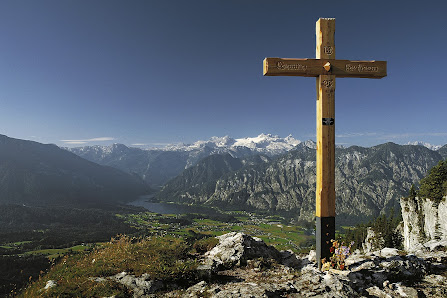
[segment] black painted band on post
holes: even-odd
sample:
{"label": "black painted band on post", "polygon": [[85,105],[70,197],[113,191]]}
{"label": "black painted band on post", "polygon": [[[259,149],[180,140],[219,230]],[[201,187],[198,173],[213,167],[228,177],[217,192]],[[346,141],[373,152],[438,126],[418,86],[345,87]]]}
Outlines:
{"label": "black painted band on post", "polygon": [[321,269],[321,261],[324,257],[328,261],[332,254],[330,252],[330,248],[332,244],[331,240],[335,240],[335,217],[316,217],[316,259],[319,269]]}

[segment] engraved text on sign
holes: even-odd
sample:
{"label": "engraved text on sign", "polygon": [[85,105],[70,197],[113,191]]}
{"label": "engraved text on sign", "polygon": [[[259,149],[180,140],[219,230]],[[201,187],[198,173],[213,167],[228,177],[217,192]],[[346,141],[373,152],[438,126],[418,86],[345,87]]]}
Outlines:
{"label": "engraved text on sign", "polygon": [[387,72],[386,65],[386,61],[355,61],[347,60],[325,59],[304,59],[282,58],[264,58],[264,75],[273,76],[294,76],[317,77],[320,75],[335,75],[340,78],[345,77],[350,77],[381,78],[385,76]]}
{"label": "engraved text on sign", "polygon": [[351,64],[347,64],[345,68],[347,72],[379,72],[379,67],[375,66],[362,65],[362,64],[355,65]]}
{"label": "engraved text on sign", "polygon": [[277,68],[281,70],[303,70],[303,71],[307,69],[307,67],[306,65],[298,64],[287,64],[282,61],[278,61],[280,62],[277,62]]}

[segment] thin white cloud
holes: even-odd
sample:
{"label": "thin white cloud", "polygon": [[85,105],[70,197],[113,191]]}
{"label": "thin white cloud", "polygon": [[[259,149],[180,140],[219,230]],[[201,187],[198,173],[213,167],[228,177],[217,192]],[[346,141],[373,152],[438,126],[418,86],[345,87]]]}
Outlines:
{"label": "thin white cloud", "polygon": [[67,144],[75,145],[78,144],[85,144],[88,142],[82,141],[71,141],[65,140],[64,143]]}
{"label": "thin white cloud", "polygon": [[149,144],[139,143],[133,143],[135,144],[131,144],[131,146],[146,146]]}
{"label": "thin white cloud", "polygon": [[97,142],[108,141],[112,141],[116,139],[113,137],[99,137],[97,138],[86,139],[70,140],[61,140],[59,141],[66,143],[64,144],[69,144],[73,145],[78,144],[85,144],[89,142]]}
{"label": "thin white cloud", "polygon": [[101,137],[97,138],[94,138],[85,140],[90,142],[93,141],[112,141],[116,139],[113,137]]}
{"label": "thin white cloud", "polygon": [[366,136],[369,137],[373,136],[377,136],[378,134],[374,132],[366,132],[364,133],[344,133],[336,135],[337,138],[345,138],[358,137],[362,137]]}

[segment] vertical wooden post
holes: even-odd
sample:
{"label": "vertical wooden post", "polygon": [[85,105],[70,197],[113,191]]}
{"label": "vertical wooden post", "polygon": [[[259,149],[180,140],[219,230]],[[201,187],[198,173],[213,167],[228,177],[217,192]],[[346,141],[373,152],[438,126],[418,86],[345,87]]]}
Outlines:
{"label": "vertical wooden post", "polygon": [[[330,239],[335,239],[335,76],[331,74],[331,64],[328,62],[324,64],[324,69],[328,73],[324,75],[320,75],[316,78],[317,96],[317,155],[316,159],[317,165],[316,196],[316,255],[318,266],[321,269],[321,259],[329,260],[331,243]],[[335,59],[335,19],[319,19],[316,24],[316,59]]]}
{"label": "vertical wooden post", "polygon": [[263,74],[270,76],[295,76],[316,77],[317,101],[317,158],[316,203],[316,256],[318,266],[321,270],[321,259],[329,261],[330,255],[331,240],[335,238],[335,108],[335,77],[382,78],[387,75],[387,61],[361,61],[335,60],[335,19],[320,18],[316,24],[316,59],[270,58],[265,58],[263,64]]}

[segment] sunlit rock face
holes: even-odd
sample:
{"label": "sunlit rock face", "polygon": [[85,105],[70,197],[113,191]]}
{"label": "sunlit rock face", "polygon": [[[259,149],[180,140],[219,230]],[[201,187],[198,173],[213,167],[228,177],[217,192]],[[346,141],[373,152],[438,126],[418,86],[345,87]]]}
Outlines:
{"label": "sunlit rock face", "polygon": [[404,249],[408,251],[416,251],[421,249],[426,242],[447,240],[447,196],[439,202],[426,198],[404,198],[400,200],[404,227]]}

